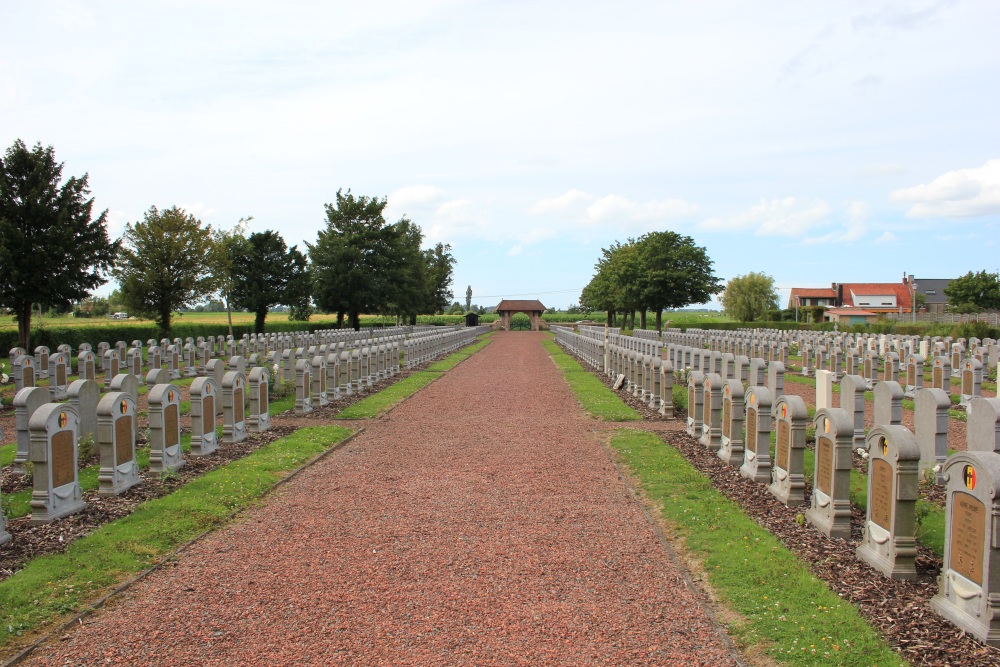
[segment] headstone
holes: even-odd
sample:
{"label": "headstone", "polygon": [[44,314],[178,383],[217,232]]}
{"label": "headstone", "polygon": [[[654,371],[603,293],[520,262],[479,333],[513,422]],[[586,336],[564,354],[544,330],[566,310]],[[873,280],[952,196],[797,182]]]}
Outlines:
{"label": "headstone", "polygon": [[49,388],[51,394],[54,401],[58,401],[65,400],[67,396],[68,379],[69,371],[69,357],[60,352],[50,355],[49,360],[50,375]]}
{"label": "headstone", "polygon": [[129,395],[136,404],[138,404],[139,390],[139,380],[133,374],[120,373],[112,379],[109,389],[113,392],[123,392]]}
{"label": "headstone", "polygon": [[710,373],[705,376],[704,385],[704,413],[701,437],[699,442],[712,451],[717,451],[721,445],[722,419],[722,402],[723,384],[720,376],[716,373]]}
{"label": "headstone", "polygon": [[875,350],[870,349],[865,352],[863,364],[863,376],[866,382],[867,389],[872,390],[878,384],[878,355]]}
{"label": "headstone", "polygon": [[[190,453],[194,456],[204,456],[215,452],[218,448],[218,441],[216,431],[216,417],[217,413],[216,404],[220,402],[218,389],[213,377],[202,377],[194,379],[190,387],[191,417],[191,431],[192,435]],[[221,363],[217,358],[212,362]]]}
{"label": "headstone", "polygon": [[702,430],[704,415],[704,390],[705,376],[701,371],[693,370],[688,373],[688,412],[686,432],[692,437],[698,438],[701,434]]}
{"label": "headstone", "polygon": [[771,418],[772,401],[767,387],[751,387],[746,390],[744,403],[745,407],[745,424],[746,434],[744,440],[744,461],[740,468],[740,475],[759,483],[768,483],[771,479],[772,462],[770,450]]}
{"label": "headstone", "polygon": [[840,408],[846,411],[853,425],[854,436],[852,449],[864,448],[865,444],[865,391],[866,383],[863,377],[856,375],[845,375],[841,382]]}
{"label": "headstone", "polygon": [[98,429],[98,442],[100,453],[99,488],[98,495],[102,497],[113,497],[140,483],[139,468],[135,457],[136,421],[136,403],[128,394],[113,391],[103,397],[97,407]]}
{"label": "headstone", "polygon": [[229,371],[224,376],[222,385],[223,423],[222,442],[231,444],[240,442],[246,439],[247,431],[245,408],[246,404],[247,384],[246,378],[242,372],[236,371]]}
{"label": "headstone", "polygon": [[97,410],[101,396],[101,389],[95,380],[77,380],[69,384],[67,393],[70,406],[75,408],[79,417],[78,428],[78,441],[89,437],[92,443],[96,445],[98,436],[98,423]]}
{"label": "headstone", "polygon": [[12,373],[16,391],[35,386],[35,379],[36,363],[33,357],[25,355],[19,355],[12,363]]}
{"label": "headstone", "polygon": [[897,353],[893,352],[888,352],[885,356],[885,368],[883,378],[884,381],[898,382],[899,364],[899,358]]}
{"label": "headstone", "polygon": [[30,443],[30,459],[34,466],[33,479],[33,489],[30,503],[31,511],[30,525],[44,524],[82,510],[85,506],[78,478],[77,424],[79,419],[74,408],[64,404],[47,403],[36,410],[29,421]]}
{"label": "headstone", "polygon": [[170,375],[168,371],[159,367],[153,367],[146,375],[145,382],[147,387],[151,389],[153,387],[158,384],[169,384],[170,380]]}
{"label": "headstone", "polygon": [[25,472],[24,464],[30,461],[30,434],[29,425],[32,415],[41,407],[51,401],[51,395],[45,388],[37,387],[27,387],[18,391],[14,396],[13,403],[15,414],[15,421],[17,444],[15,456],[13,463],[15,472]]}
{"label": "headstone", "polygon": [[116,349],[107,349],[104,354],[105,385],[104,390],[109,392],[112,379],[120,373],[120,363]]}
{"label": "headstone", "polygon": [[874,392],[874,426],[902,425],[902,407],[903,391],[897,381],[884,381],[876,385]]}
{"label": "headstone", "polygon": [[754,357],[750,361],[748,376],[748,382],[749,386],[766,386],[767,382],[767,369],[766,364],[763,359]]}
{"label": "headstone", "polygon": [[668,361],[662,361],[660,368],[660,394],[659,407],[658,411],[661,416],[671,419],[674,417],[673,398],[674,373],[672,364]]}
{"label": "headstone", "polygon": [[968,409],[967,428],[967,440],[966,447],[967,451],[1000,452],[1000,399],[977,397],[971,401]]}
{"label": "headstone", "polygon": [[942,390],[950,395],[951,391],[951,385],[950,381],[951,373],[951,367],[950,362],[947,357],[942,356],[938,356],[934,358],[932,370],[932,376],[931,387]]}
{"label": "headstone", "polygon": [[772,473],[772,480],[768,490],[780,501],[790,508],[805,503],[804,489],[805,485],[804,469],[805,432],[808,418],[805,404],[801,397],[786,395],[777,400],[772,409],[777,433]]}
{"label": "headstone", "polygon": [[983,365],[976,359],[971,357],[963,360],[961,367],[960,386],[960,405],[967,406],[972,398],[981,396],[981,387],[983,376]]}
{"label": "headstone", "polygon": [[167,369],[170,374],[171,381],[181,379],[180,364],[180,353],[178,348],[175,344],[171,344],[166,347],[167,363]]}
{"label": "headstone", "polygon": [[93,352],[85,350],[78,354],[78,375],[80,380],[97,380],[97,360],[96,356]]}
{"label": "headstone", "polygon": [[876,425],[868,435],[869,469],[867,485],[867,508],[861,543],[857,549],[857,557],[890,578],[898,580],[911,580],[916,578],[915,563],[917,552],[915,540],[916,519],[915,502],[918,496],[918,475],[920,456],[919,448],[912,433],[901,425]]}
{"label": "headstone", "polygon": [[[227,369],[222,359],[212,359],[207,365],[207,377],[211,378],[214,383],[215,395],[217,396]],[[221,400],[215,400],[216,417],[222,414],[222,404]]]}
{"label": "headstone", "polygon": [[251,369],[248,378],[248,384],[250,411],[247,421],[248,430],[254,432],[262,432],[268,430],[270,426],[269,413],[269,374],[268,369],[261,367]]}
{"label": "headstone", "polygon": [[725,380],[723,395],[721,444],[718,453],[719,458],[728,464],[738,468],[743,464],[744,456],[744,447],[743,432],[745,391],[742,382],[736,379]]}
{"label": "headstone", "polygon": [[988,452],[959,452],[948,459],[944,472],[946,491],[944,559],[938,582],[939,591],[931,600],[931,606],[937,613],[980,641],[992,646],[1000,646],[1000,578],[997,571],[1000,566],[1000,542],[996,517],[1000,515],[1000,455]]}
{"label": "headstone", "polygon": [[846,411],[839,408],[818,409],[814,419],[816,440],[813,487],[809,510],[805,514],[806,520],[818,530],[829,537],[849,539],[851,535],[850,475],[852,467],[852,448],[854,437],[854,424]]}
{"label": "headstone", "polygon": [[904,396],[911,398],[915,395],[916,390],[923,387],[923,375],[924,357],[918,354],[911,354],[907,359],[904,388]]}
{"label": "headstone", "polygon": [[771,361],[768,365],[767,370],[768,378],[767,383],[767,387],[771,395],[773,402],[779,398],[784,395],[784,383],[785,367],[783,363],[779,361]]}
{"label": "headstone", "polygon": [[137,381],[141,382],[143,378],[142,367],[142,350],[139,348],[130,348],[127,352],[127,364],[128,372],[132,374]]}
{"label": "headstone", "polygon": [[312,358],[311,365],[312,394],[315,398],[318,407],[324,407],[329,404],[327,393],[327,383],[326,360],[322,355],[317,355]]}
{"label": "headstone", "polygon": [[816,381],[816,410],[828,409],[832,407],[833,381],[833,375],[832,371],[817,369],[815,373]]}
{"label": "headstone", "polygon": [[34,357],[36,364],[36,375],[38,379],[47,379],[49,376],[49,369],[50,349],[46,346],[37,346],[34,351]]}
{"label": "headstone", "polygon": [[148,407],[150,437],[150,471],[159,473],[174,471],[184,466],[180,436],[180,401],[181,393],[179,389],[169,384],[158,384],[150,389],[148,396]]}
{"label": "headstone", "polygon": [[305,359],[300,359],[296,362],[295,373],[296,401],[295,406],[295,415],[305,415],[313,411],[311,390],[310,363]]}
{"label": "headstone", "polygon": [[942,390],[930,388],[921,388],[915,391],[914,402],[914,433],[920,452],[920,462],[921,472],[926,474],[937,466],[941,466],[934,476],[937,483],[944,484],[943,469],[947,458],[948,442],[948,411],[951,405],[949,395]]}

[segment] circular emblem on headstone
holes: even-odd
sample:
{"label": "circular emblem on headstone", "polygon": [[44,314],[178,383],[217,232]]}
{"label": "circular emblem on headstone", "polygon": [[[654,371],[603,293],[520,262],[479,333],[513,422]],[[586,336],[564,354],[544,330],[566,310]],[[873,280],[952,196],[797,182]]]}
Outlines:
{"label": "circular emblem on headstone", "polygon": [[727,397],[730,395],[730,389],[729,385],[726,385],[725,390],[725,392],[724,392]]}
{"label": "circular emblem on headstone", "polygon": [[830,420],[828,418],[824,417],[824,432],[828,434],[830,433],[831,428],[830,424]]}
{"label": "circular emblem on headstone", "polygon": [[123,399],[123,400],[120,401],[120,410],[121,414],[126,414],[128,410],[128,408],[127,401]]}
{"label": "circular emblem on headstone", "polygon": [[975,468],[970,465],[965,465],[963,469],[963,481],[966,487],[970,490],[974,490],[976,485],[976,480],[977,476]]}
{"label": "circular emblem on headstone", "polygon": [[67,413],[64,412],[60,412],[58,418],[58,424],[59,428],[65,428],[68,421]]}
{"label": "circular emblem on headstone", "polygon": [[782,419],[788,418],[787,417],[787,404],[782,403],[781,415]]}
{"label": "circular emblem on headstone", "polygon": [[24,365],[27,366],[31,366],[31,359],[29,358],[27,359],[25,359]]}
{"label": "circular emblem on headstone", "polygon": [[173,402],[175,400],[174,398],[174,394],[173,390],[170,390],[168,393],[168,400],[169,402]]}
{"label": "circular emblem on headstone", "polygon": [[755,406],[756,402],[756,396],[755,394],[751,394],[750,399],[751,406]]}
{"label": "circular emblem on headstone", "polygon": [[880,442],[882,454],[884,457],[887,456],[888,450],[888,446],[886,437],[880,437]]}

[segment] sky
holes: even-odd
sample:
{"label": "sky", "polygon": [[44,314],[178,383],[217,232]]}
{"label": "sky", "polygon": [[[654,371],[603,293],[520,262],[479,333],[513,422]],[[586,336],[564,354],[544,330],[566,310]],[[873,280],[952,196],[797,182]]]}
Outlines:
{"label": "sky", "polygon": [[277,230],[290,245],[314,242],[338,189],[387,200],[387,220],[407,216],[423,229],[427,246],[441,241],[453,247],[455,301],[471,286],[474,303],[492,307],[502,298],[537,298],[551,308],[577,303],[603,247],[653,231],[674,230],[704,247],[723,281],[753,271],[774,277],[783,305],[792,286],[817,287],[836,282],[899,282],[904,274],[941,279],[1000,267],[996,243],[1000,210],[1000,3],[982,0],[892,2],[810,1],[516,1],[144,2],[0,0],[0,150],[19,140],[53,147],[66,176],[88,174],[96,212],[106,209],[113,238],[151,207],[181,206],[209,225],[226,228],[251,215],[250,231]]}

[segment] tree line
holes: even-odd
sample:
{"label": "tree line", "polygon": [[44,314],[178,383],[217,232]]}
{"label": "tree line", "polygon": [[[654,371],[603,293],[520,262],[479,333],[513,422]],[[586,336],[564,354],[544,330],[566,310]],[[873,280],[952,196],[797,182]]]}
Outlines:
{"label": "tree line", "polygon": [[292,319],[307,320],[313,308],[338,314],[338,325],[359,328],[360,313],[395,316],[413,323],[417,314],[441,312],[451,303],[454,260],[448,243],[423,249],[423,231],[405,216],[393,224],[385,220],[386,198],[357,196],[339,189],[334,202],[325,205],[326,223],[306,252],[288,246],[278,231],[247,232],[252,218],[242,218],[230,231],[213,228],[178,206],[162,209],[151,206],[140,220],[128,223],[120,240],[109,239],[106,210],[95,217],[87,176],[63,178],[63,164],[56,161],[53,147],[39,144],[29,148],[19,139],[0,158],[0,304],[13,312],[22,346],[28,348],[33,304],[67,309],[113,277],[118,281],[120,303],[132,314],[153,319],[164,336],[169,334],[174,313],[216,296],[231,308],[255,313],[255,330],[262,333],[268,311],[279,304],[289,306]]}

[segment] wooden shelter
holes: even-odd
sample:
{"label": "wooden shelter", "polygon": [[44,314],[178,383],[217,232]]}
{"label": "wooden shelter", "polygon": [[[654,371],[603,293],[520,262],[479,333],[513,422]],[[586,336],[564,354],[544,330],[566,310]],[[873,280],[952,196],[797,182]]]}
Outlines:
{"label": "wooden shelter", "polygon": [[509,300],[503,299],[496,308],[496,312],[500,317],[503,329],[510,331],[511,319],[515,313],[525,313],[531,319],[531,330],[536,331],[540,330],[542,319],[542,314],[545,310],[545,306],[538,300]]}

